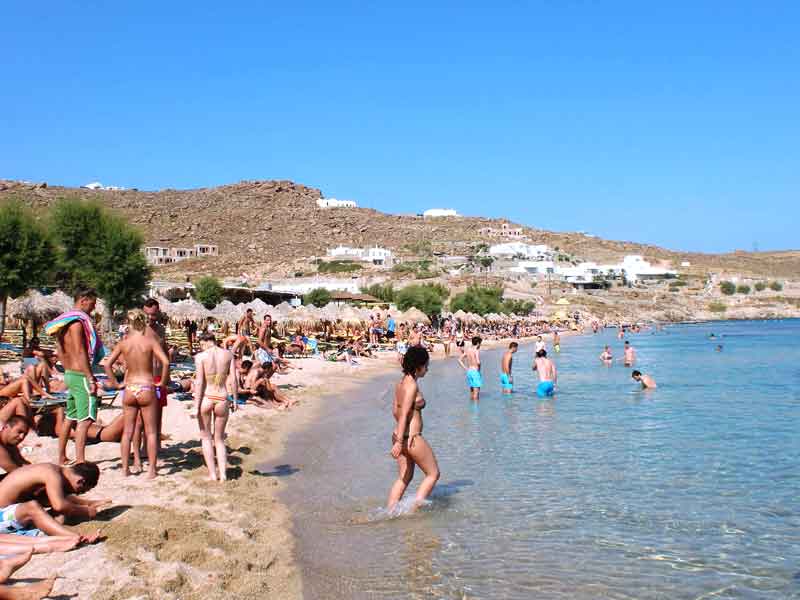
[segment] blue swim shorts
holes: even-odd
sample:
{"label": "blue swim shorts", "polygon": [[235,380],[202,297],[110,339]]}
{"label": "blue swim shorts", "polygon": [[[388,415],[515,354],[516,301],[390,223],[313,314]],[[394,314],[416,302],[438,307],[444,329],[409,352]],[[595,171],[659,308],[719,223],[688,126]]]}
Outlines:
{"label": "blue swim shorts", "polygon": [[505,390],[513,390],[513,385],[508,374],[504,373],[500,373],[500,379],[501,387]]}
{"label": "blue swim shorts", "polygon": [[554,391],[554,386],[553,382],[547,381],[543,381],[538,384],[536,389],[536,393],[538,397],[548,397],[553,395]]}
{"label": "blue swim shorts", "polygon": [[473,369],[471,369],[466,372],[467,381],[469,388],[481,388],[483,383],[482,378],[480,371]]}

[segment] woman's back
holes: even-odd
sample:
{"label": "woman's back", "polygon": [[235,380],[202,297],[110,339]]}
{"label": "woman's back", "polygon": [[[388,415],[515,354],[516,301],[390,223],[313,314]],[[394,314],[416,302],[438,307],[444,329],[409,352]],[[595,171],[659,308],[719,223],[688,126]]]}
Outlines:
{"label": "woman's back", "polygon": [[202,371],[205,381],[207,390],[219,394],[226,394],[226,381],[228,377],[233,357],[232,353],[215,346],[202,352],[199,356],[199,367]]}
{"label": "woman's back", "polygon": [[138,331],[131,331],[125,339],[120,343],[122,344],[121,353],[126,365],[126,381],[144,380],[152,383],[153,375],[154,347],[154,341]]}

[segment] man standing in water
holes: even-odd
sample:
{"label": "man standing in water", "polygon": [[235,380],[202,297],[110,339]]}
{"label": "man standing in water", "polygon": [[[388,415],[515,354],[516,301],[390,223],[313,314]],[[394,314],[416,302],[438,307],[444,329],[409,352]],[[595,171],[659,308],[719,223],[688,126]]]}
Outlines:
{"label": "man standing in water", "polygon": [[55,335],[57,354],[65,370],[64,377],[68,392],[66,411],[66,422],[59,433],[59,466],[67,463],[66,450],[71,430],[75,428],[76,463],[86,462],[85,455],[87,433],[90,426],[97,418],[98,400],[96,396],[98,391],[98,383],[92,371],[92,365],[102,357],[90,315],[96,306],[97,294],[93,289],[78,289],[76,293],[74,310],[60,316],[46,326],[46,330],[50,335]]}
{"label": "man standing in water", "polygon": [[513,378],[512,371],[513,355],[518,349],[518,342],[511,342],[507,351],[503,355],[501,361],[501,368],[500,381],[503,394],[511,394],[513,391]]}
{"label": "man standing in water", "polygon": [[482,386],[482,381],[480,355],[480,347],[482,340],[480,337],[476,336],[471,339],[472,346],[459,358],[458,362],[466,372],[468,386],[470,390],[471,399],[475,401],[479,400],[480,390]]}
{"label": "man standing in water", "polygon": [[536,389],[537,396],[542,398],[552,396],[557,382],[557,370],[552,360],[548,359],[546,350],[542,349],[537,352],[532,369],[537,372],[539,377],[540,381]]}
{"label": "man standing in water", "polygon": [[624,366],[632,366],[636,359],[636,352],[634,348],[630,345],[629,341],[626,340],[624,344]]}
{"label": "man standing in water", "polygon": [[540,335],[538,336],[537,337],[537,341],[535,342],[535,346],[534,350],[538,353],[541,350],[545,350],[546,346],[541,335]]}
{"label": "man standing in water", "polygon": [[553,332],[553,346],[556,353],[560,353],[560,337],[558,332],[557,330]]}
{"label": "man standing in water", "polygon": [[637,382],[641,383],[643,389],[655,389],[657,386],[655,380],[651,376],[644,374],[637,370],[632,371],[632,378]]}
{"label": "man standing in water", "polygon": [[[163,349],[165,354],[168,354],[168,347],[166,343],[166,332],[161,322],[160,306],[156,298],[148,298],[143,304],[143,311],[147,316],[148,320],[145,337],[150,338]],[[161,381],[161,373],[162,367],[159,361],[154,358],[153,365],[153,381],[156,386],[157,430],[157,447],[160,452],[161,445],[163,422],[163,410],[167,405],[167,386],[169,381]],[[136,436],[137,443],[140,436]],[[167,366],[167,374],[170,371]],[[141,426],[137,424],[137,429]]]}

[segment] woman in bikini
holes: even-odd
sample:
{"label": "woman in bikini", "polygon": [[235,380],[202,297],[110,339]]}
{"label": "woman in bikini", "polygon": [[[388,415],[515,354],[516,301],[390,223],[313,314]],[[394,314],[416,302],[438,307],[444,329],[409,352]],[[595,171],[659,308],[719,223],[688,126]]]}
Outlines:
{"label": "woman in bikini", "polygon": [[396,421],[396,426],[392,436],[391,456],[397,460],[398,468],[398,478],[391,487],[386,507],[390,512],[395,510],[413,477],[415,466],[419,466],[426,475],[418,489],[415,500],[415,507],[420,505],[429,496],[440,476],[438,465],[432,449],[422,435],[423,426],[422,411],[425,406],[425,401],[416,382],[428,372],[429,354],[422,346],[409,347],[403,359],[403,378],[396,387],[393,405],[393,414]]}
{"label": "woman in bikini", "polygon": [[201,351],[195,358],[196,369],[195,390],[194,396],[200,430],[204,460],[209,471],[209,478],[214,481],[227,481],[227,456],[224,438],[225,428],[230,410],[236,411],[236,399],[238,395],[238,378],[233,354],[217,346],[213,333],[205,333],[200,338]]}
{"label": "woman in bikini", "polygon": [[153,338],[145,335],[148,323],[148,316],[140,309],[129,311],[127,318],[130,327],[128,335],[116,346],[104,368],[108,376],[108,385],[112,388],[120,388],[113,370],[114,365],[121,357],[126,363],[123,398],[123,408],[124,424],[120,446],[123,476],[129,476],[130,445],[140,410],[143,418],[148,458],[148,479],[156,477],[157,473],[158,429],[158,409],[156,395],[156,388],[153,378],[153,359],[157,359],[161,367],[161,381],[166,381],[169,374],[169,360],[161,345]]}

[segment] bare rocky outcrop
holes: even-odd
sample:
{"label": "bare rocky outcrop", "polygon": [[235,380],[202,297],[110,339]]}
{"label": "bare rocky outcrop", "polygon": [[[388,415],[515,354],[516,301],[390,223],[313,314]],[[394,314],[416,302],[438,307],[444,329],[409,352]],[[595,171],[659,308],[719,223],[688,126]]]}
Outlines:
{"label": "bare rocky outcrop", "polygon": [[[219,245],[221,257],[180,262],[159,270],[166,275],[190,275],[202,272],[212,272],[220,276],[240,275],[245,270],[251,277],[284,276],[308,269],[310,257],[324,256],[327,249],[339,244],[358,246],[379,245],[393,250],[396,254],[412,256],[421,243],[435,251],[456,254],[471,254],[478,243],[496,243],[502,240],[481,236],[480,229],[487,226],[498,227],[503,220],[468,217],[425,219],[412,215],[387,214],[371,209],[320,209],[315,202],[323,195],[319,189],[284,180],[248,181],[211,188],[151,191],[125,190],[93,190],[52,186],[46,184],[0,180],[0,204],[10,198],[18,198],[36,208],[47,207],[62,197],[76,197],[97,200],[123,215],[142,230],[148,245],[185,246],[203,242]],[[769,277],[800,277],[800,252],[709,254],[684,253],[631,242],[606,240],[577,233],[560,233],[524,227],[529,242],[547,244],[571,255],[599,262],[617,260],[626,254],[643,254],[647,259],[677,266],[682,261],[690,261],[695,273],[722,272]],[[487,202],[502,202],[502,199],[487,198]]]}

